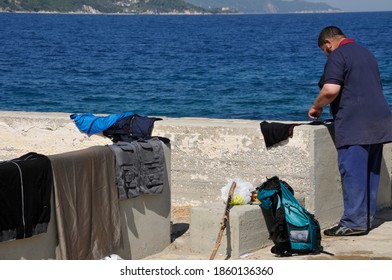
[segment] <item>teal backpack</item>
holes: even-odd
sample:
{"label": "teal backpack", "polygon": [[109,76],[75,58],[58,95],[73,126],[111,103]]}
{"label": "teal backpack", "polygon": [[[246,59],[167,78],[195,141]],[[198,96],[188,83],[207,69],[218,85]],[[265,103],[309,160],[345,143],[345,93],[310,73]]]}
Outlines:
{"label": "teal backpack", "polygon": [[294,191],[286,182],[282,181],[275,175],[262,184],[258,189],[258,198],[261,202],[260,206],[264,217],[269,234],[270,239],[274,242],[271,252],[279,256],[290,256],[294,254],[317,254],[322,252],[320,226],[314,215],[310,214],[306,209],[302,207],[294,196]]}

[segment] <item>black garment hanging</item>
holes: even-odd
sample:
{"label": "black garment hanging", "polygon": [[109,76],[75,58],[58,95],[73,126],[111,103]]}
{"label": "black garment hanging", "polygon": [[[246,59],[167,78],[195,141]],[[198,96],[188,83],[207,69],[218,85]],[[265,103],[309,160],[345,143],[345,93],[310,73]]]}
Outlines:
{"label": "black garment hanging", "polygon": [[51,192],[53,183],[51,163],[49,159],[43,155],[35,153],[28,153],[18,158],[6,161],[0,163],[0,242],[9,240],[27,238],[47,231],[47,227],[50,220],[51,208]]}
{"label": "black garment hanging", "polygon": [[333,122],[332,118],[325,120],[318,120],[307,123],[287,123],[271,122],[263,121],[260,123],[261,131],[263,135],[266,147],[268,148],[272,146],[293,136],[293,131],[295,126],[304,125],[318,125],[327,124]]}

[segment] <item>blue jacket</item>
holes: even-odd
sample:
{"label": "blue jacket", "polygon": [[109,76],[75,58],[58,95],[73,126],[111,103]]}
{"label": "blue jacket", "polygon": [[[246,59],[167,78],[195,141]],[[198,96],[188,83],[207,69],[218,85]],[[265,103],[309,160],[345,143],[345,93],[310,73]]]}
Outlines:
{"label": "blue jacket", "polygon": [[75,123],[78,128],[82,131],[90,135],[97,133],[102,132],[107,129],[120,120],[126,117],[133,115],[133,112],[126,112],[121,114],[113,114],[106,116],[96,116],[90,113],[74,114],[70,115],[70,117]]}

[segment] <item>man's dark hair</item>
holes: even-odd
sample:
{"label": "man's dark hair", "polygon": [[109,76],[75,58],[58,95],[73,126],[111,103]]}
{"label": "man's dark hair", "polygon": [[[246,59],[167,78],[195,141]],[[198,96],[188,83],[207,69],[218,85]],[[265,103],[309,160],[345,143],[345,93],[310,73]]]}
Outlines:
{"label": "man's dark hair", "polygon": [[343,33],[341,29],[335,26],[327,26],[329,27],[325,27],[320,33],[318,39],[318,46],[320,47],[324,45],[327,38],[333,38],[337,36],[341,36],[346,37],[344,33]]}

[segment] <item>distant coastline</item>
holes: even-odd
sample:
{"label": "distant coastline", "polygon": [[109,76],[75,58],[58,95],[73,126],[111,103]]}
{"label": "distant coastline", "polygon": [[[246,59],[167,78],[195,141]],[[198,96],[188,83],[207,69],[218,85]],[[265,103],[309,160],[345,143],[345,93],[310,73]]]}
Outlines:
{"label": "distant coastline", "polygon": [[217,14],[221,15],[240,14],[295,14],[332,13],[341,12],[341,9],[335,8],[324,3],[309,3],[305,1],[299,1],[287,2],[279,0],[249,0],[240,5],[234,0],[228,0],[221,2],[213,0],[202,1],[196,0],[184,0],[124,1],[120,0],[116,2],[109,0],[92,0],[88,2],[81,0],[70,3],[65,2],[61,3],[54,0],[48,0],[44,2],[37,0],[21,0],[17,2],[4,2],[0,3],[0,12],[19,13],[60,14],[94,14],[127,15],[204,15]]}
{"label": "distant coastline", "polygon": [[223,16],[238,15],[272,15],[295,14],[325,14],[356,13],[368,13],[387,12],[391,11],[386,11],[352,12],[339,10],[329,11],[304,11],[281,13],[248,13],[244,12],[226,13],[212,13],[186,12],[158,13],[108,13],[98,12],[94,13],[84,12],[68,12],[46,11],[8,11],[0,9],[0,13],[5,14],[50,14],[73,15],[116,15],[120,16],[151,15],[164,15],[162,16],[169,15],[187,15],[191,16],[196,15],[219,15]]}
{"label": "distant coastline", "polygon": [[345,13],[349,14],[372,13],[391,13],[392,11],[346,11],[342,10],[326,11],[316,11],[312,12],[306,11],[299,12],[277,13],[248,13],[244,12],[228,13],[181,13],[177,12],[169,13],[104,13],[100,12],[98,13],[76,12],[67,12],[45,11],[36,11],[38,12],[30,11],[8,11],[0,9],[0,14],[51,14],[74,15],[115,15],[124,16],[131,15],[129,16],[140,15],[191,15],[189,16],[196,15],[220,15],[224,16],[229,15],[274,15],[295,14],[340,14]]}

